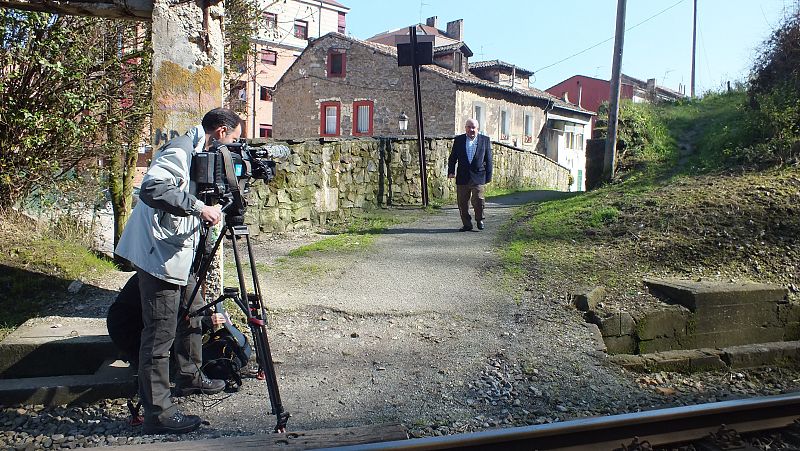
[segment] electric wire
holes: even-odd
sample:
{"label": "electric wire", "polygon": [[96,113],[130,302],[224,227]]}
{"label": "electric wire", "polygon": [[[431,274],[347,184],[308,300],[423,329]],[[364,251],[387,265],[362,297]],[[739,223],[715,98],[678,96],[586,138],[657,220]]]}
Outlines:
{"label": "electric wire", "polygon": [[[564,58],[554,63],[542,67],[538,69],[534,70],[535,73],[554,66],[593,49],[615,38],[612,36],[585,49]],[[673,8],[686,1],[687,0],[679,0],[679,1],[668,7],[643,20],[632,26],[625,29],[626,32],[632,30],[641,25],[647,22]]]}

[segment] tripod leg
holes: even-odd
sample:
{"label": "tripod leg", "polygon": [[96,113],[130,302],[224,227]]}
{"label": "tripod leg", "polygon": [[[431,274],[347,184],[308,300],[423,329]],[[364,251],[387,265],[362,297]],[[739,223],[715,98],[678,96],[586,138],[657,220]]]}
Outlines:
{"label": "tripod leg", "polygon": [[[285,412],[281,400],[273,361],[266,331],[266,312],[262,301],[256,266],[248,231],[246,226],[235,226],[231,228],[232,247],[241,292],[244,297],[248,308],[246,312],[249,326],[253,335],[256,354],[260,367],[264,372],[273,414],[277,416],[276,432],[285,432],[289,414]],[[237,243],[238,236],[244,236],[247,246],[248,260],[250,267],[254,293],[248,293],[246,289],[245,280]]]}

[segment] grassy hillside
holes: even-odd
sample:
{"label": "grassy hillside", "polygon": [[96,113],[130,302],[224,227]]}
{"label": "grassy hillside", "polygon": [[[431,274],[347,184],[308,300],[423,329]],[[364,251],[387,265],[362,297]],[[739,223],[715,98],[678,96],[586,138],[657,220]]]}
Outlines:
{"label": "grassy hillside", "polygon": [[40,315],[47,303],[64,294],[70,283],[75,280],[90,281],[115,269],[113,264],[90,251],[92,236],[87,226],[67,218],[46,227],[13,211],[0,213],[0,300],[0,339],[28,319]]}
{"label": "grassy hillside", "polygon": [[609,291],[607,307],[631,309],[652,301],[641,282],[643,276],[651,275],[716,280],[748,280],[777,283],[789,288],[795,298],[800,284],[800,252],[797,245],[800,234],[800,168],[787,165],[759,169],[742,165],[742,150],[751,131],[741,124],[748,123],[744,92],[709,96],[703,100],[659,107],[628,105],[627,117],[635,116],[643,131],[644,138],[629,137],[627,153],[621,160],[622,171],[614,182],[600,189],[568,199],[528,206],[519,212],[516,222],[505,231],[507,269],[538,289],[558,295],[579,286],[604,285]]}

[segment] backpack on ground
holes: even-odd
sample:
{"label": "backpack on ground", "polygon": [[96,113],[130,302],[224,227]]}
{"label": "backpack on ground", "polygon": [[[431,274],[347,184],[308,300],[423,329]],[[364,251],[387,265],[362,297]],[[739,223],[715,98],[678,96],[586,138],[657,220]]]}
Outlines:
{"label": "backpack on ground", "polygon": [[[224,380],[229,390],[237,390],[241,385],[241,372],[251,358],[252,350],[246,336],[233,325],[226,314],[226,322],[222,328],[209,334],[202,347],[203,371],[209,378]],[[124,286],[109,309],[107,317],[107,325],[109,336],[114,344],[119,349],[122,359],[131,363],[131,367],[137,368],[141,334],[143,328],[141,302],[138,280],[138,275],[134,274]],[[216,310],[221,313],[225,313],[221,303]],[[208,321],[203,321],[204,327]]]}
{"label": "backpack on ground", "polygon": [[209,378],[224,380],[228,391],[236,391],[242,384],[242,370],[248,363],[252,354],[252,349],[245,335],[234,326],[226,321],[224,327],[211,333],[203,345],[203,371]]}

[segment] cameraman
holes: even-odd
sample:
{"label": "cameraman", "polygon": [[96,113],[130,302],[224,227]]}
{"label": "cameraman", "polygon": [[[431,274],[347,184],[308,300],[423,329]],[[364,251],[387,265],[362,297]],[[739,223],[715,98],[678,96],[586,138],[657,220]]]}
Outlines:
{"label": "cameraman", "polygon": [[196,188],[190,177],[192,158],[195,153],[208,149],[213,142],[229,144],[238,140],[241,134],[240,117],[230,109],[218,108],[205,113],[201,126],[196,126],[185,135],[172,140],[157,152],[142,182],[138,202],[127,223],[115,252],[136,266],[141,296],[143,329],[139,351],[138,382],[144,413],[143,433],[149,434],[190,432],[198,428],[201,422],[200,416],[182,414],[170,399],[169,363],[170,349],[175,343],[176,378],[175,382],[178,396],[201,392],[211,394],[221,392],[225,386],[224,381],[208,379],[199,369],[202,363],[200,318],[178,318],[181,289],[193,283],[189,276],[191,265],[197,248],[202,221],[213,226],[223,218],[220,206],[207,206],[195,196]]}

